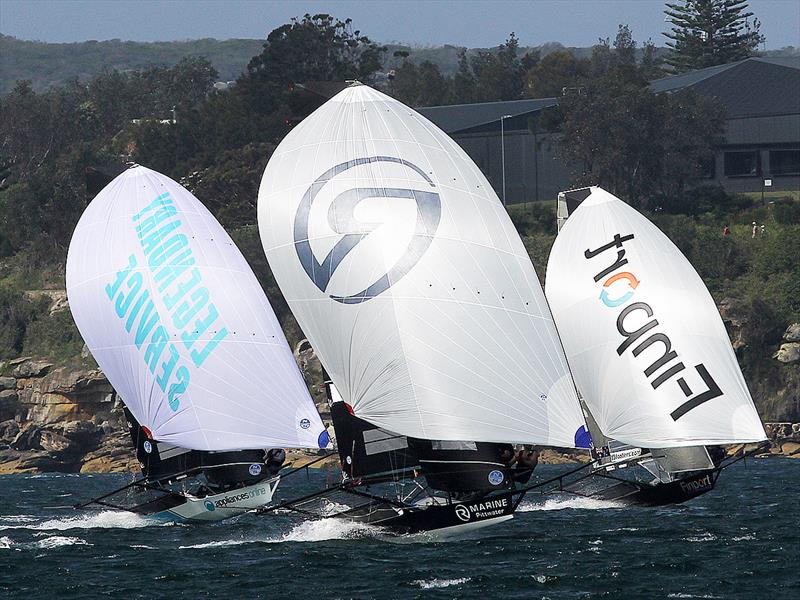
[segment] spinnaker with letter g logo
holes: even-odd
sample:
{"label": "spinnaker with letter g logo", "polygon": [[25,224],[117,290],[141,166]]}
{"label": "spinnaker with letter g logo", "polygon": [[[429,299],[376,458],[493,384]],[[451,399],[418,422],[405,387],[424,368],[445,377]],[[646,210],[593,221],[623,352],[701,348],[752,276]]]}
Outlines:
{"label": "spinnaker with letter g logo", "polygon": [[[362,289],[346,295],[328,294],[333,299],[344,304],[354,304],[368,300],[382,293],[411,270],[430,245],[441,218],[441,200],[430,177],[419,167],[403,159],[386,156],[373,156],[354,159],[337,165],[327,170],[315,180],[305,193],[297,210],[294,223],[294,236],[297,255],[307,275],[322,292],[326,292],[332,278],[343,262],[357,247],[361,241],[382,224],[360,221],[355,214],[360,205],[381,198],[404,200],[414,200],[417,212],[415,227],[406,251],[392,267]],[[419,180],[421,184],[413,188],[385,187],[353,187],[339,193],[334,198],[327,212],[327,222],[331,229],[342,236],[320,262],[314,254],[309,239],[309,216],[313,205],[321,190],[333,179],[360,165],[383,162],[403,165],[408,171],[409,181]]]}
{"label": "spinnaker with letter g logo", "polygon": [[259,188],[258,229],[270,268],[290,309],[341,396],[359,418],[396,434],[424,439],[459,441],[466,440],[570,446],[583,419],[555,328],[530,258],[504,207],[484,175],[459,145],[422,115],[385,94],[356,83],[331,98],[289,132],[271,155]]}

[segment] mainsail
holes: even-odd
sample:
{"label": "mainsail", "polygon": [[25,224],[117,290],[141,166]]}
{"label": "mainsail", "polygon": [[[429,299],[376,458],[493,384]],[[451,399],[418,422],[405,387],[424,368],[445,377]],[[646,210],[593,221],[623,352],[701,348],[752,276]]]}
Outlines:
{"label": "mainsail", "polygon": [[662,232],[634,209],[602,189],[595,187],[564,224],[551,250],[546,279],[546,292],[579,390],[603,434],[629,444],[650,449],[763,441],[766,437],[714,301],[690,263]]}
{"label": "mainsail", "polygon": [[194,450],[232,450],[279,447],[328,447],[328,437],[267,298],[241,253],[219,223],[195,197],[172,179],[139,165],[119,175],[88,205],[76,228],[69,249],[66,271],[67,291],[73,317],[90,351],[137,421],[149,431],[155,440]]}
{"label": "mainsail", "polygon": [[573,447],[584,424],[567,364],[546,302],[529,257],[501,202],[480,170],[454,141],[417,112],[367,86],[353,85],[332,98],[289,133],[271,157],[260,187],[258,210],[260,235],[271,267],[289,305],[342,396],[357,417],[397,434],[432,440],[465,440]]}

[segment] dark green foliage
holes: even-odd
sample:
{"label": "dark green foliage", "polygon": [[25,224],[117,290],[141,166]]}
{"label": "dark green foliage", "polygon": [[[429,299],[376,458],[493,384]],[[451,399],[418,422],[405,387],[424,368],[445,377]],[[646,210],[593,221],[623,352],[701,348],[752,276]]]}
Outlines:
{"label": "dark green foliage", "polygon": [[691,183],[703,174],[706,158],[713,155],[712,146],[722,139],[724,113],[715,101],[688,91],[656,95],[647,86],[647,72],[653,65],[637,65],[635,57],[635,43],[627,26],[621,26],[612,47],[607,39],[595,46],[589,69],[590,75],[585,86],[561,99],[559,106],[562,114],[562,132],[558,152],[567,164],[575,165],[574,183],[600,185],[635,206],[655,207],[669,205],[669,210],[683,210],[690,203],[684,196]]}
{"label": "dark green foliage", "polygon": [[668,20],[673,26],[670,32],[663,33],[670,41],[666,45],[673,50],[665,61],[679,72],[724,64],[746,58],[754,54],[758,45],[764,41],[764,36],[760,34],[760,22],[755,18],[750,22],[753,12],[747,12],[748,4],[745,0],[684,0],[679,4],[667,3],[665,11]]}
{"label": "dark green foliage", "polygon": [[327,14],[306,15],[301,19],[296,19],[272,31],[268,36],[262,52],[251,60],[247,68],[247,73],[237,83],[237,93],[242,93],[247,98],[252,109],[265,113],[274,112],[289,92],[289,84],[296,83],[324,81],[343,81],[353,79],[365,79],[381,68],[381,60],[385,49],[353,29],[351,19],[339,20]]}
{"label": "dark green foliage", "polygon": [[49,303],[46,299],[42,299],[36,312],[26,327],[23,348],[23,354],[61,360],[66,360],[79,355],[83,346],[83,341],[68,310],[61,310],[51,315],[47,312]]}
{"label": "dark green foliage", "polygon": [[727,215],[737,213],[750,207],[753,203],[752,198],[744,195],[729,193],[721,185],[713,184],[711,185],[701,185],[687,189],[682,196],[668,196],[660,197],[654,200],[655,206],[668,213],[677,214],[683,214],[695,216],[713,212],[718,217],[723,219]]}
{"label": "dark green foliage", "polygon": [[205,204],[225,228],[235,228],[254,223],[256,212],[256,201],[261,178],[267,163],[275,148],[274,144],[260,143],[262,144],[249,144],[241,148],[224,152],[212,166],[190,173],[179,181]]}
{"label": "dark green foliage", "polygon": [[389,85],[389,91],[393,97],[412,107],[429,106],[436,106],[446,104],[449,100],[450,92],[448,88],[448,83],[439,71],[438,67],[429,61],[425,61],[418,65],[407,59],[395,71],[395,75]]}
{"label": "dark green foliage", "polygon": [[525,97],[535,98],[556,97],[566,93],[574,92],[586,85],[589,75],[590,60],[578,58],[571,52],[564,49],[547,54],[525,73],[526,85],[524,92]]}
{"label": "dark green foliage", "polygon": [[524,235],[529,235],[535,232],[545,233],[553,236],[556,232],[556,221],[555,206],[551,203],[527,203],[525,204],[510,205],[508,208],[509,215],[517,230]]}
{"label": "dark green foliage", "polygon": [[15,290],[5,285],[0,284],[0,358],[16,358],[22,350],[26,327],[32,311],[30,305],[24,298],[21,292]]}
{"label": "dark green foliage", "polygon": [[524,85],[522,78],[525,68],[519,55],[519,42],[513,31],[504,44],[500,45],[495,52],[480,52],[470,60],[470,64],[475,80],[477,101],[514,100],[521,98]]}
{"label": "dark green foliage", "polygon": [[800,255],[800,226],[790,226],[783,228],[768,228],[764,237],[755,239],[759,246],[759,250],[754,260],[753,269],[756,275],[765,280],[781,272],[789,272],[795,269],[800,269],[798,262]]}
{"label": "dark green foliage", "polygon": [[773,207],[775,221],[780,224],[787,225],[800,225],[800,202],[795,201],[790,198],[780,198],[774,202]]}

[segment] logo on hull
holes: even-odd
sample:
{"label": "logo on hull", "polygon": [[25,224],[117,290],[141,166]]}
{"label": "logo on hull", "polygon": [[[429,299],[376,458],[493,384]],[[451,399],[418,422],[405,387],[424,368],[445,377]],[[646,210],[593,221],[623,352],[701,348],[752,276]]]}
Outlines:
{"label": "logo on hull", "polygon": [[464,505],[458,505],[455,509],[455,513],[458,518],[462,521],[467,522],[469,521],[471,517],[469,509]]}

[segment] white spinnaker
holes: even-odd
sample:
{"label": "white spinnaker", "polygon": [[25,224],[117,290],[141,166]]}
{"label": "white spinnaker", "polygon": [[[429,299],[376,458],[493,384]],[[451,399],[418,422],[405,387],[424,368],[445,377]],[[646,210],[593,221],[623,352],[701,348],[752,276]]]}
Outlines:
{"label": "white spinnaker", "polygon": [[[579,390],[605,435],[639,447],[660,448],[760,441],[766,437],[715,304],[698,274],[675,246],[657,227],[628,205],[596,186],[565,223],[551,250],[546,277],[546,292]],[[667,339],[674,356],[656,364],[667,351]],[[618,260],[628,262],[603,273]],[[586,254],[607,246],[611,246],[588,258]],[[632,341],[619,353],[620,346],[628,339]],[[628,337],[618,330],[618,322],[623,331],[634,333]],[[703,369],[711,381],[703,380]]]}
{"label": "white spinnaker", "polygon": [[318,447],[318,441],[328,445],[325,430],[269,302],[240,251],[208,210],[189,192],[170,178],[143,167],[135,167],[117,176],[88,206],[75,229],[68,253],[66,275],[68,297],[74,320],[97,362],[138,421],[151,430],[154,439],[196,450],[229,450],[276,447]]}
{"label": "white spinnaker", "polygon": [[268,163],[260,188],[258,208],[260,235],[271,267],[289,305],[346,402],[352,406],[356,415],[382,428],[417,438],[498,442],[525,442],[574,447],[576,431],[584,425],[574,388],[549,310],[529,257],[504,208],[484,176],[458,145],[428,120],[406,106],[366,86],[355,85],[341,92],[300,123],[281,143]]}

